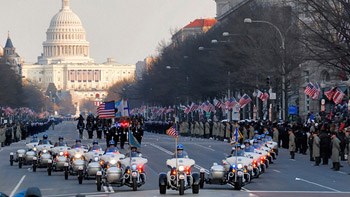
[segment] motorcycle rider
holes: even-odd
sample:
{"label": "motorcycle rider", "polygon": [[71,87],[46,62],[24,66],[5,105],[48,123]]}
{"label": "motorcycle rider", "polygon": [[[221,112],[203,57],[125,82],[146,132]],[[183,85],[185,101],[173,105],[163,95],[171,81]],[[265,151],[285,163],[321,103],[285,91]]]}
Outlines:
{"label": "motorcycle rider", "polygon": [[119,153],[119,151],[117,147],[116,148],[114,140],[110,140],[109,145],[108,149],[107,147],[104,154],[109,153]]}
{"label": "motorcycle rider", "polygon": [[43,135],[43,139],[39,141],[38,145],[39,143],[39,145],[46,144],[52,144],[52,143],[49,139],[48,141],[48,136],[49,135],[45,134]]}
{"label": "motorcycle rider", "polygon": [[253,148],[256,149],[260,148],[260,146],[257,139],[254,139],[253,144]]}
{"label": "motorcycle rider", "polygon": [[188,155],[186,151],[184,151],[184,147],[183,144],[178,144],[177,147],[177,151],[175,155],[174,153],[174,159],[177,153],[177,158],[188,158]]}
{"label": "motorcycle rider", "polygon": [[68,146],[66,142],[64,142],[64,140],[63,136],[59,136],[58,141],[59,142],[56,142],[54,146],[56,147],[59,146]]}
{"label": "motorcycle rider", "polygon": [[124,155],[127,157],[139,157],[141,153],[142,152],[138,151],[136,146],[131,146],[131,150],[130,154],[129,152]]}
{"label": "motorcycle rider", "polygon": [[254,148],[255,147],[251,146],[250,140],[246,140],[244,141],[245,149],[244,147],[244,152],[254,152]]}
{"label": "motorcycle rider", "polygon": [[230,156],[244,156],[244,152],[241,148],[241,145],[239,144],[237,144],[233,146],[231,151]]}
{"label": "motorcycle rider", "polygon": [[80,139],[76,139],[76,143],[71,147],[74,148],[81,148],[82,147],[81,140]]}
{"label": "motorcycle rider", "polygon": [[39,142],[37,135],[33,135],[31,140],[30,143],[37,142]]}
{"label": "motorcycle rider", "polygon": [[102,150],[101,146],[98,145],[98,141],[96,140],[94,140],[92,144],[93,144],[92,147],[89,148],[89,151],[95,151]]}

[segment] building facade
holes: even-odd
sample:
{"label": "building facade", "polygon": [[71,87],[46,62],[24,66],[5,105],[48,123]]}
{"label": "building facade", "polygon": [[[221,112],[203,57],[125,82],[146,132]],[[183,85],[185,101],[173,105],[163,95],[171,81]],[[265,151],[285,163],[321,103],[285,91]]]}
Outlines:
{"label": "building facade", "polygon": [[24,64],[22,71],[23,78],[35,84],[45,92],[50,83],[54,83],[58,91],[69,91],[73,97],[73,102],[78,104],[82,100],[103,100],[107,95],[107,89],[115,83],[125,79],[134,79],[136,67],[132,65],[119,64],[111,58],[108,58],[106,62],[102,63],[94,63],[94,61],[90,56],[89,42],[86,39],[86,32],[79,17],[70,9],[69,0],[62,0],[62,7],[57,14],[52,17],[49,28],[46,33],[46,41],[43,42],[43,52],[38,58],[38,62],[34,64]]}

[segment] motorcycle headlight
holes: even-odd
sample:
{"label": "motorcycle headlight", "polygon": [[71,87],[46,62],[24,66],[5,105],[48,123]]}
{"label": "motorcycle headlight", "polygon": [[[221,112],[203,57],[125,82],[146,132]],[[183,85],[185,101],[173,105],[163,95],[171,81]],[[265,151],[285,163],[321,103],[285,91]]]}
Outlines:
{"label": "motorcycle headlight", "polygon": [[180,172],[183,172],[185,168],[183,167],[185,166],[179,166],[178,168]]}
{"label": "motorcycle headlight", "polygon": [[33,151],[37,151],[37,148],[35,147],[34,146]]}
{"label": "motorcycle headlight", "polygon": [[109,163],[113,165],[116,164],[117,161],[114,159],[112,159]]}
{"label": "motorcycle headlight", "polygon": [[137,169],[137,165],[133,164],[131,167],[132,170],[136,170]]}
{"label": "motorcycle headlight", "polygon": [[243,166],[240,162],[237,166],[238,169],[242,169],[243,167]]}
{"label": "motorcycle headlight", "polygon": [[43,149],[43,153],[47,153],[47,152],[46,148],[44,151]]}
{"label": "motorcycle headlight", "polygon": [[97,162],[99,161],[99,157],[94,157],[94,161]]}
{"label": "motorcycle headlight", "polygon": [[59,152],[59,155],[62,156],[63,156],[63,152]]}
{"label": "motorcycle headlight", "polygon": [[73,156],[77,159],[81,157],[81,154],[76,154]]}

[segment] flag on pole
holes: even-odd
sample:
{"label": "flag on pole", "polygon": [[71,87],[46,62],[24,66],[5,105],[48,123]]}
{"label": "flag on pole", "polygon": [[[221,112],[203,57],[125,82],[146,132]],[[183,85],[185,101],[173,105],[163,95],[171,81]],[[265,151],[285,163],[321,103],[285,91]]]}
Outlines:
{"label": "flag on pole", "polygon": [[320,93],[321,92],[320,85],[316,82],[315,86],[316,90],[316,91],[312,97],[312,99],[316,100],[319,99]]}
{"label": "flag on pole", "polygon": [[306,87],[304,91],[305,94],[311,97],[313,97],[317,90],[315,86],[310,82],[309,82]]}
{"label": "flag on pole", "polygon": [[335,91],[334,95],[333,96],[333,100],[335,104],[340,104],[342,102],[343,98],[345,95],[338,87]]}
{"label": "flag on pole", "polygon": [[178,136],[178,131],[176,130],[175,123],[174,125],[170,127],[170,128],[166,130],[166,134],[173,137],[177,138]]}
{"label": "flag on pole", "polygon": [[324,92],[324,93],[328,100],[332,101],[333,97],[335,93],[335,89],[337,89],[333,87],[329,90]]}
{"label": "flag on pole", "polygon": [[109,101],[111,102],[105,102],[101,103],[97,109],[97,113],[99,117],[100,118],[105,119],[110,118],[114,118],[115,116],[115,102],[113,101]]}
{"label": "flag on pole", "polygon": [[245,94],[240,98],[239,102],[240,106],[240,108],[244,108],[247,104],[251,102],[253,100],[246,94]]}
{"label": "flag on pole", "polygon": [[130,115],[129,107],[128,102],[127,100],[122,99],[116,102],[115,103],[115,109],[117,109],[116,114],[115,112],[115,117],[129,117]]}
{"label": "flag on pole", "polygon": [[129,137],[128,135],[129,141],[129,146],[131,147],[135,146],[134,147],[140,148],[141,146],[141,145],[134,136],[130,130],[129,133]]}

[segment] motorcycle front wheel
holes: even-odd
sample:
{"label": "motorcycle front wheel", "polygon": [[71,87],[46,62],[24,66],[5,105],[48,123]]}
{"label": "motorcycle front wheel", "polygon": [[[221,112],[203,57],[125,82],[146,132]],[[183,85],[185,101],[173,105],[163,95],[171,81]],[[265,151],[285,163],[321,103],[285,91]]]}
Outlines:
{"label": "motorcycle front wheel", "polygon": [[84,171],[80,170],[78,172],[78,180],[79,184],[82,184],[83,180],[83,172]]}
{"label": "motorcycle front wheel", "polygon": [[133,191],[137,191],[137,178],[132,178],[132,185]]}
{"label": "motorcycle front wheel", "polygon": [[179,181],[179,195],[184,195],[184,181],[185,180],[181,179]]}
{"label": "motorcycle front wheel", "polygon": [[100,193],[102,184],[101,177],[101,176],[96,176],[96,179],[97,191],[99,191]]}

